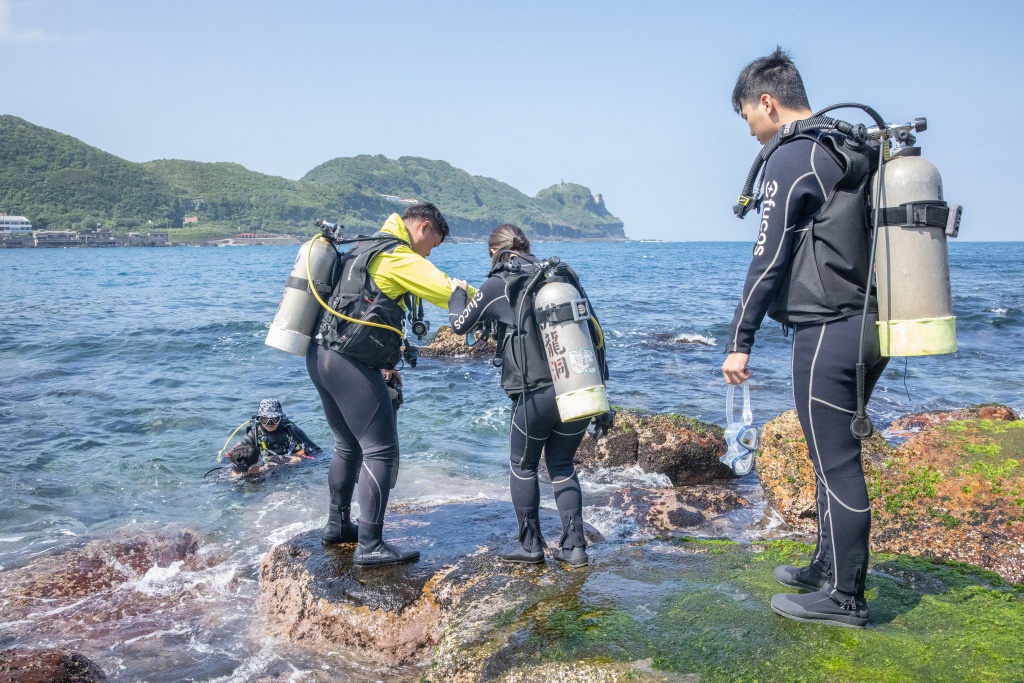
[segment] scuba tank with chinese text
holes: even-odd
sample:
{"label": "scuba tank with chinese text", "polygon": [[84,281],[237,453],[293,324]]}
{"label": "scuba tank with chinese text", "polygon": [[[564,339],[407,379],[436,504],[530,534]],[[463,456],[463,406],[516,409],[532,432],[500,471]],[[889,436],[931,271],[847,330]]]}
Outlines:
{"label": "scuba tank with chinese text", "polygon": [[609,407],[604,379],[604,371],[596,353],[590,327],[592,316],[589,303],[565,276],[569,269],[563,264],[555,266],[554,276],[541,285],[535,296],[534,312],[541,331],[541,340],[548,362],[555,391],[555,398],[560,418],[564,422],[579,420],[608,412]]}

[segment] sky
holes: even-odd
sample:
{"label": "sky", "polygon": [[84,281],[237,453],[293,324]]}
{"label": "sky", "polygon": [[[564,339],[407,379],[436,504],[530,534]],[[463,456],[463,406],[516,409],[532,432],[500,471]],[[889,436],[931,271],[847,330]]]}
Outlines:
{"label": "sky", "polygon": [[[894,122],[927,116],[930,129],[918,136],[924,155],[940,168],[948,200],[964,206],[961,240],[1021,240],[1016,203],[1024,166],[1023,137],[1002,119],[1024,113],[1023,3],[1019,2],[665,2],[647,1],[445,2],[313,0],[0,0],[0,111],[64,133],[132,162],[164,158],[235,162],[255,171],[295,179],[331,158],[361,154],[439,158],[473,174],[496,178],[530,195],[559,181],[577,182],[600,194],[633,239],[745,241],[756,237],[755,220],[737,221],[731,210],[759,146],[729,103],[736,76],[747,63],[780,45],[789,50],[802,75],[814,110],[841,101],[863,101]],[[845,119],[867,122],[858,112],[846,111]]]}

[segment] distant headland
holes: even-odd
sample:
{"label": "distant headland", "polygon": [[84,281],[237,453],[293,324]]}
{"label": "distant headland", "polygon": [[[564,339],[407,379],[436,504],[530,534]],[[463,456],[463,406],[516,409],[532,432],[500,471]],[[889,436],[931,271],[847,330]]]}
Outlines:
{"label": "distant headland", "polygon": [[[374,232],[388,215],[418,201],[433,201],[443,210],[456,240],[482,240],[497,224],[509,222],[519,225],[532,237],[549,240],[626,240],[623,222],[608,211],[602,196],[579,184],[559,182],[531,197],[498,180],[472,175],[443,161],[412,157],[391,158],[367,155],[336,158],[319,165],[297,180],[261,174],[236,164],[169,160],[132,163],[61,133],[34,125],[15,116],[0,116],[0,211],[27,217],[34,232],[47,232],[42,241],[54,246],[123,246],[186,243],[242,244],[301,240],[314,232],[313,222],[320,217],[343,223],[351,234]],[[14,238],[8,230],[1,240],[9,246],[48,246],[22,232]]]}

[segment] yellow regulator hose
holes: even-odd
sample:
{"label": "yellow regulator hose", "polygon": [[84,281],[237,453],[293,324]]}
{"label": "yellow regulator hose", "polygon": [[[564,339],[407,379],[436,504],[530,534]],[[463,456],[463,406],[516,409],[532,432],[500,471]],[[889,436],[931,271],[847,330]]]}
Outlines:
{"label": "yellow regulator hose", "polygon": [[223,447],[217,454],[217,461],[220,462],[222,461],[224,452],[226,451],[231,440],[238,432],[241,429],[247,425],[252,421],[250,420],[246,420],[235,429],[228,438]]}
{"label": "yellow regulator hose", "polygon": [[341,319],[357,324],[381,328],[391,331],[404,338],[404,333],[400,330],[394,327],[384,324],[361,320],[347,316],[333,309],[321,298],[316,290],[315,283],[312,277],[310,263],[310,259],[313,245],[318,239],[326,242],[326,239],[321,236],[311,240],[307,255],[307,261],[306,268],[310,291],[322,307],[331,314]]}

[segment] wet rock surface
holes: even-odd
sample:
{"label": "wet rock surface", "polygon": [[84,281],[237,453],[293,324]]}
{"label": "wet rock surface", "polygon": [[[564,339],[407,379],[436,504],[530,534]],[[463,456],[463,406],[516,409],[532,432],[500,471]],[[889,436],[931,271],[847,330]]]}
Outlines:
{"label": "wet rock surface", "polygon": [[[193,531],[146,530],[136,527],[133,534],[98,539],[49,557],[38,559],[32,565],[0,572],[0,642],[7,646],[34,648],[41,644],[59,643],[91,659],[114,680],[138,680],[136,665],[147,671],[161,670],[174,671],[178,681],[201,677],[210,671],[210,662],[198,662],[179,646],[181,641],[220,646],[226,640],[234,640],[234,635],[218,629],[218,616],[207,613],[209,597],[232,580],[232,574],[221,575],[221,557],[201,547]],[[231,667],[230,657],[213,666]]]}
{"label": "wet rock surface", "polygon": [[[967,562],[993,570],[1009,581],[1024,582],[1024,449],[1024,422],[1005,406],[978,406],[957,411],[907,416],[897,421],[899,430],[920,430],[894,449],[877,434],[865,443],[864,468],[872,503],[872,550],[903,553]],[[770,421],[762,431],[762,446],[757,458],[757,472],[768,501],[791,526],[806,530],[815,529],[814,479],[806,447],[794,410]]]}
{"label": "wet rock surface", "polygon": [[694,486],[681,488],[648,489],[629,487],[613,494],[609,503],[611,507],[621,510],[626,516],[635,519],[640,533],[648,535],[671,535],[702,524],[717,516],[750,504],[733,489],[720,486]]}
{"label": "wet rock surface", "polygon": [[[496,553],[511,544],[515,528],[515,514],[508,503],[447,504],[432,509],[389,515],[384,540],[399,547],[415,548],[422,554],[418,562],[378,567],[361,567],[351,564],[354,543],[322,547],[318,530],[304,533],[274,548],[264,559],[260,569],[260,612],[268,618],[278,636],[295,641],[344,645],[377,665],[404,666],[425,663],[449,618],[449,608],[458,600],[465,586],[485,575],[499,584],[503,579]],[[542,530],[548,540],[560,537],[560,523],[554,512],[542,510]]]}
{"label": "wet rock surface", "polygon": [[602,467],[639,466],[643,471],[665,474],[675,487],[728,481],[735,478],[730,469],[717,460],[726,450],[723,428],[679,415],[650,414],[622,409],[617,411],[614,428],[603,438],[597,441],[587,434],[576,455],[576,465],[583,469]]}
{"label": "wet rock surface", "polygon": [[450,326],[445,325],[438,328],[434,338],[429,344],[418,348],[420,355],[424,357],[444,357],[449,358],[460,357],[476,359],[481,358],[492,359],[496,349],[496,342],[492,339],[469,346],[467,345],[465,336],[455,334]]}
{"label": "wet rock surface", "polygon": [[[809,560],[809,547],[784,541],[746,546],[720,541],[654,541],[619,546],[606,545],[593,549],[591,566],[573,572],[550,567],[523,568],[495,581],[488,565],[472,557],[482,578],[466,586],[422,680],[433,682],[520,681],[653,681],[676,682],[753,680],[780,681],[964,680],[1013,675],[1024,659],[1010,625],[1024,624],[1024,588],[1007,586],[991,573],[959,565],[953,567],[897,556],[878,557],[867,582],[873,628],[856,631],[808,625],[781,619],[768,607],[772,594],[781,590],[771,574],[776,564],[803,564]],[[894,646],[916,652],[914,657],[892,656]],[[977,647],[994,655],[981,662],[973,655]]]}
{"label": "wet rock surface", "polygon": [[108,680],[102,669],[80,653],[71,651],[51,650],[10,649],[0,651],[0,683],[100,683]]}

